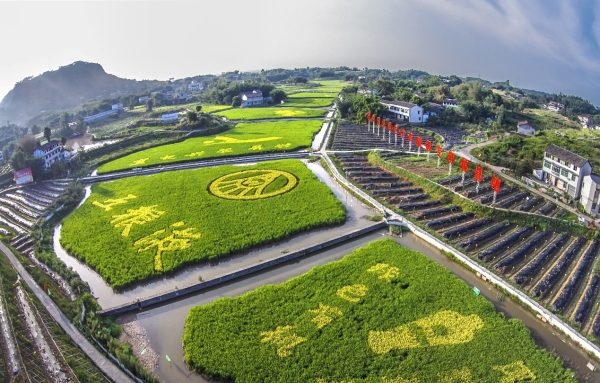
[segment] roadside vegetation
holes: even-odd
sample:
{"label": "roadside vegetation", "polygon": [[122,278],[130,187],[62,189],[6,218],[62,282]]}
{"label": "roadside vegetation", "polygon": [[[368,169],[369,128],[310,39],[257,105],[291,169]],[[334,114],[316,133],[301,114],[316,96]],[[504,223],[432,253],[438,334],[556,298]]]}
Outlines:
{"label": "roadside vegetation", "polygon": [[339,224],[345,220],[345,209],[328,187],[321,183],[301,161],[287,160],[262,163],[248,167],[230,166],[162,173],[150,176],[135,177],[93,185],[91,195],[84,204],[63,222],[61,243],[66,250],[95,269],[115,289],[175,270],[187,264],[215,259],[244,251],[254,246],[279,240],[299,232],[326,225]]}
{"label": "roadside vegetation", "polygon": [[276,286],[265,286],[237,298],[226,298],[192,309],[187,317],[183,341],[186,363],[201,373],[220,379],[230,379],[239,382],[341,382],[405,382],[464,381],[515,382],[519,381],[576,382],[571,373],[563,368],[560,361],[535,345],[527,328],[518,320],[505,320],[484,297],[476,295],[471,288],[444,268],[420,254],[400,246],[391,240],[373,242],[336,262],[315,268],[301,276]]}

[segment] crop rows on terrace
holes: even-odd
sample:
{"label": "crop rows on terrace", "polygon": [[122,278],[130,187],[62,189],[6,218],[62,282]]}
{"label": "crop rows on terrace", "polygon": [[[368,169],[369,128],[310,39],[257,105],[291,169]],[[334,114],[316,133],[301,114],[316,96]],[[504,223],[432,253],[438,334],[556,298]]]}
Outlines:
{"label": "crop rows on terrace", "polygon": [[505,320],[484,297],[475,295],[469,286],[441,266],[418,253],[400,246],[390,239],[371,243],[336,262],[314,268],[306,274],[278,285],[265,286],[237,298],[225,298],[192,309],[187,317],[183,340],[186,364],[206,375],[238,382],[429,382],[462,381],[511,382],[536,380],[542,382],[572,382],[571,373],[563,369],[558,360],[536,346],[524,325],[518,320]]}
{"label": "crop rows on terrace", "polygon": [[115,289],[175,270],[185,265],[214,259],[246,251],[252,247],[286,238],[299,232],[323,226],[342,223],[345,219],[344,207],[327,187],[298,159],[267,162],[249,166],[227,166],[162,173],[150,176],[134,177],[92,185],[92,195],[72,214],[63,223],[61,242],[66,250],[92,267]]}
{"label": "crop rows on terrace", "polygon": [[277,119],[292,118],[315,118],[324,116],[327,110],[323,109],[295,108],[274,107],[255,107],[251,108],[238,108],[215,112],[214,114],[224,117],[230,120],[238,121],[243,120]]}
{"label": "crop rows on terrace", "polygon": [[[396,139],[393,133],[390,138],[386,130],[385,139],[381,128],[379,133],[367,132],[367,127],[364,125],[358,125],[344,121],[340,121],[337,127],[331,149],[334,150],[347,151],[356,150],[375,149],[402,150],[402,141],[400,137]],[[416,140],[416,137],[421,137],[424,144],[427,140],[435,143],[435,136],[413,131],[413,140]],[[408,150],[409,146],[407,139],[404,144],[404,150]],[[411,149],[416,150],[414,142]]]}
{"label": "crop rows on terrace", "polygon": [[[434,230],[452,245],[520,287],[552,310],[578,326],[585,333],[600,339],[600,283],[595,276],[593,268],[599,256],[600,246],[595,242],[548,230],[544,231],[478,216],[470,212],[463,212],[459,207],[442,204],[426,195],[419,186],[379,167],[370,164],[365,157],[348,155],[344,156],[337,154],[343,170],[349,178],[375,197]],[[439,182],[445,185],[460,185],[462,177],[456,176]],[[497,198],[496,205],[500,205],[516,194],[507,193]],[[419,199],[418,204],[409,200],[422,196],[428,197]],[[513,198],[512,204],[520,203]]]}
{"label": "crop rows on terrace", "polygon": [[98,170],[99,174],[153,165],[202,160],[212,158],[286,151],[290,151],[310,146],[314,136],[322,126],[322,121],[280,121],[274,122],[240,123],[227,132],[213,136],[190,138],[182,142],[165,145],[141,151],[128,155],[100,166]]}

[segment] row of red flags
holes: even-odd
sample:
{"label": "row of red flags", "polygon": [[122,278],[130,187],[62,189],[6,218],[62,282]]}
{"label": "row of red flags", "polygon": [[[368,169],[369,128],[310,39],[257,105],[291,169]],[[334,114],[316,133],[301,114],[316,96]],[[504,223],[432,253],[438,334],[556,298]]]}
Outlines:
{"label": "row of red flags", "polygon": [[[367,120],[372,122],[385,129],[386,127],[386,120],[380,117],[377,117],[368,112],[366,116]],[[387,129],[390,133],[393,129],[395,136],[399,132],[402,139],[404,139],[406,133],[403,128],[399,129],[397,125],[392,126],[392,122],[387,121]],[[491,181],[491,187],[497,194],[500,190],[501,186],[501,181],[497,176],[492,176]],[[479,166],[475,166],[474,179],[478,182],[482,182],[483,178],[483,169]],[[460,167],[465,173],[468,171],[469,165],[468,160],[461,158]],[[447,160],[449,164],[454,164],[455,160],[453,151],[448,151]],[[426,152],[431,152],[432,144],[430,140],[426,140],[425,145]],[[419,149],[423,146],[422,137],[418,136],[416,138],[416,145]],[[442,154],[442,147],[438,144],[436,147],[437,157],[441,158]],[[409,142],[413,141],[413,133],[409,131],[407,137]]]}

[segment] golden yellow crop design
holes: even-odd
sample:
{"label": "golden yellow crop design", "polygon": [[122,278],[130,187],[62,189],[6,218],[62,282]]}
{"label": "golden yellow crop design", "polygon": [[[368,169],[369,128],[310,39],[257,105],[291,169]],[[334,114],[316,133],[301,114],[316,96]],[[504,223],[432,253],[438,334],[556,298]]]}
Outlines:
{"label": "golden yellow crop design", "polygon": [[326,306],[319,302],[319,309],[309,310],[308,309],[309,313],[316,314],[314,318],[311,321],[320,329],[332,322],[335,318],[343,315],[341,310],[335,307]]}
{"label": "golden yellow crop design", "polygon": [[[370,331],[368,335],[368,343],[372,350],[377,354],[384,354],[395,349],[405,349],[436,346],[443,345],[453,345],[471,342],[475,332],[483,327],[484,323],[478,315],[474,314],[468,316],[464,316],[456,312],[448,310],[444,310],[434,314],[386,331]],[[414,326],[419,327],[426,337],[425,345],[420,343],[415,332]]]}
{"label": "golden yellow crop design", "polygon": [[516,361],[516,362],[502,366],[493,366],[492,369],[497,371],[501,371],[504,376],[501,378],[500,383],[511,383],[523,381],[532,381],[536,379],[535,374],[525,365],[523,361]]}
{"label": "golden yellow crop design", "polygon": [[[296,177],[292,174],[284,171],[276,170],[247,170],[233,173],[223,176],[213,181],[209,187],[209,191],[214,195],[221,198],[235,200],[253,200],[271,197],[285,193],[291,190],[297,185],[298,181]],[[284,185],[274,190],[264,191],[277,180],[286,181]]]}
{"label": "golden yellow crop design", "polygon": [[361,298],[365,296],[368,290],[367,286],[360,284],[352,285],[345,286],[337,290],[336,295],[341,298],[350,302],[357,303],[359,302]]}
{"label": "golden yellow crop design", "polygon": [[438,375],[440,378],[439,382],[446,383],[468,383],[472,382],[472,378],[470,370],[466,367],[464,367],[460,370],[453,370],[449,373],[443,373]]}
{"label": "golden yellow crop design", "polygon": [[379,275],[379,279],[383,279],[389,282],[400,274],[399,268],[394,266],[389,265],[384,263],[380,263],[373,266],[366,271],[368,271]]}
{"label": "golden yellow crop design", "polygon": [[93,205],[102,208],[106,211],[108,211],[112,210],[112,207],[116,205],[123,204],[127,203],[130,200],[137,198],[137,196],[130,194],[128,196],[120,198],[114,199],[108,199],[103,202],[95,201],[92,202]]}
{"label": "golden yellow crop design", "polygon": [[299,336],[292,331],[293,327],[289,325],[285,326],[279,326],[273,331],[268,331],[260,333],[262,343],[273,343],[277,348],[277,354],[281,357],[286,357],[291,355],[291,350],[297,345],[307,340],[307,339]]}
{"label": "golden yellow crop design", "polygon": [[204,155],[205,152],[204,151],[201,151],[197,152],[193,152],[189,154],[185,155],[185,157],[199,157],[203,155]]}
{"label": "golden yellow crop design", "polygon": [[162,157],[159,158],[164,161],[167,160],[175,159],[175,155],[166,155]]}
{"label": "golden yellow crop design", "polygon": [[141,165],[146,164],[144,163],[150,159],[148,158],[141,158],[143,159],[139,159],[132,162],[132,165]]}
{"label": "golden yellow crop design", "polygon": [[[134,244],[135,247],[146,246],[137,250],[141,253],[155,247],[156,247],[155,262],[155,271],[162,271],[163,269],[162,254],[167,251],[172,251],[183,250],[191,247],[191,240],[201,238],[201,233],[194,233],[195,228],[189,228],[181,230],[178,229],[186,224],[182,221],[169,225],[170,233],[167,233],[168,228],[159,230],[149,235],[138,240]],[[161,236],[161,234],[169,234],[165,236]]]}
{"label": "golden yellow crop design", "polygon": [[126,237],[129,236],[132,225],[143,225],[146,223],[158,218],[166,212],[157,210],[157,204],[152,206],[143,206],[137,209],[128,209],[125,214],[117,215],[113,215],[110,223],[114,225],[116,228],[123,227],[124,229],[121,235]]}
{"label": "golden yellow crop design", "polygon": [[228,144],[251,143],[255,143],[276,140],[283,138],[281,137],[269,137],[253,139],[248,139],[244,140],[242,139],[238,139],[226,136],[218,136],[213,139],[204,141],[203,145],[207,146],[211,145],[224,144]]}
{"label": "golden yellow crop design", "polygon": [[291,145],[291,143],[287,143],[283,144],[279,144],[275,146],[278,149],[282,149],[289,148]]}

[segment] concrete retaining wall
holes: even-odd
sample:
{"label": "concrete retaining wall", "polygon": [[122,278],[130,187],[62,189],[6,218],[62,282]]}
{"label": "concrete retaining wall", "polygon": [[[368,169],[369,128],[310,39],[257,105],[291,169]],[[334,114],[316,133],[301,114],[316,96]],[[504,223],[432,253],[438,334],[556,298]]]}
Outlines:
{"label": "concrete retaining wall", "polygon": [[288,261],[295,259],[314,252],[328,248],[365,234],[387,227],[386,222],[381,222],[371,226],[353,231],[312,246],[307,247],[278,257],[267,261],[261,262],[251,266],[204,281],[191,285],[181,289],[173,290],[130,303],[99,311],[98,314],[106,316],[117,315],[163,303],[190,294],[194,293],[240,278]]}

